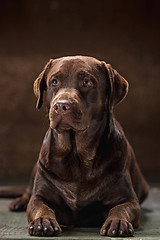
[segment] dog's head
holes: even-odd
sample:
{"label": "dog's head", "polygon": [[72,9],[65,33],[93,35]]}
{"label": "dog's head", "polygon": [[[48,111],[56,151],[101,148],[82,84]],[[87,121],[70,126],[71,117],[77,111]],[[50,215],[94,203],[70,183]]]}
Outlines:
{"label": "dog's head", "polygon": [[108,64],[91,57],[76,56],[74,57],[65,57],[49,61],[34,83],[34,92],[37,98],[37,108],[39,109],[43,103],[43,95],[46,90],[46,101],[49,112],[50,127],[57,130],[59,132],[66,131],[72,129],[75,131],[85,131],[92,124],[103,119],[108,109],[111,112],[114,106],[124,99],[128,90],[128,82]]}

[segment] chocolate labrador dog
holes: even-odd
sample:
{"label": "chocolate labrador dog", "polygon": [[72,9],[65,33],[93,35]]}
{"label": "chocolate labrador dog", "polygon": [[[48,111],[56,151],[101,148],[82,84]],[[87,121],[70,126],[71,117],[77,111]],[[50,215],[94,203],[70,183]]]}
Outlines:
{"label": "chocolate labrador dog", "polygon": [[48,109],[49,115],[50,126],[45,136],[40,152],[38,161],[34,169],[32,179],[30,185],[22,196],[11,203],[10,210],[23,210],[27,205],[27,213],[29,225],[28,230],[29,234],[35,236],[51,236],[61,232],[61,225],[73,226],[101,226],[100,234],[110,236],[134,236],[134,228],[138,228],[140,216],[140,204],[146,197],[148,193],[148,185],[144,179],[135,158],[134,153],[120,125],[115,118],[113,112],[113,108],[124,99],[128,91],[128,82],[115,70],[110,65],[91,57],[79,56],[73,57],[64,57],[49,61],[34,83],[34,92],[37,98],[37,108],[40,109],[43,103],[44,92],[46,95],[46,104]]}

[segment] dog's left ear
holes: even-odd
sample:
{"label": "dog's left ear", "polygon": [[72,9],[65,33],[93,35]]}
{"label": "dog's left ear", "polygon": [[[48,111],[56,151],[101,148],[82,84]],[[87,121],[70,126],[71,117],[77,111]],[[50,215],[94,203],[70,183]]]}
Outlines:
{"label": "dog's left ear", "polygon": [[50,68],[54,60],[52,59],[50,59],[48,63],[45,66],[43,71],[42,71],[34,82],[33,88],[35,96],[37,97],[37,101],[36,108],[39,109],[40,109],[43,103],[43,94],[45,89],[46,91],[46,78]]}
{"label": "dog's left ear", "polygon": [[110,98],[109,103],[110,101],[110,107],[114,106],[120,103],[126,96],[128,92],[128,87],[129,85],[127,81],[114,69],[112,67],[110,64],[106,64],[105,62],[102,63],[104,64],[107,71],[110,83]]}

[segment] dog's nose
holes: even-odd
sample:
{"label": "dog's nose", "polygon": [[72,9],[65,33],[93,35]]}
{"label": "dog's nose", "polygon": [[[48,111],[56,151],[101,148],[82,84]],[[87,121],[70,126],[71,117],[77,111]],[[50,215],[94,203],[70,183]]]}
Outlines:
{"label": "dog's nose", "polygon": [[70,110],[70,105],[68,101],[57,101],[53,106],[54,111],[57,113],[61,114],[65,114],[69,112]]}

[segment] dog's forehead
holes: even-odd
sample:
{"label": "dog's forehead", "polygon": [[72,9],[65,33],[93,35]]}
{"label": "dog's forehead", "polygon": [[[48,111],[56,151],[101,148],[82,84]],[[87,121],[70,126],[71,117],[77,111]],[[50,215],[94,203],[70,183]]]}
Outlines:
{"label": "dog's forehead", "polygon": [[71,74],[76,73],[81,71],[85,71],[93,74],[100,70],[98,68],[101,64],[102,63],[98,60],[94,58],[90,57],[78,56],[74,56],[76,57],[65,57],[57,59],[54,61],[51,69],[49,75],[54,75],[52,74],[60,72],[66,74]]}

